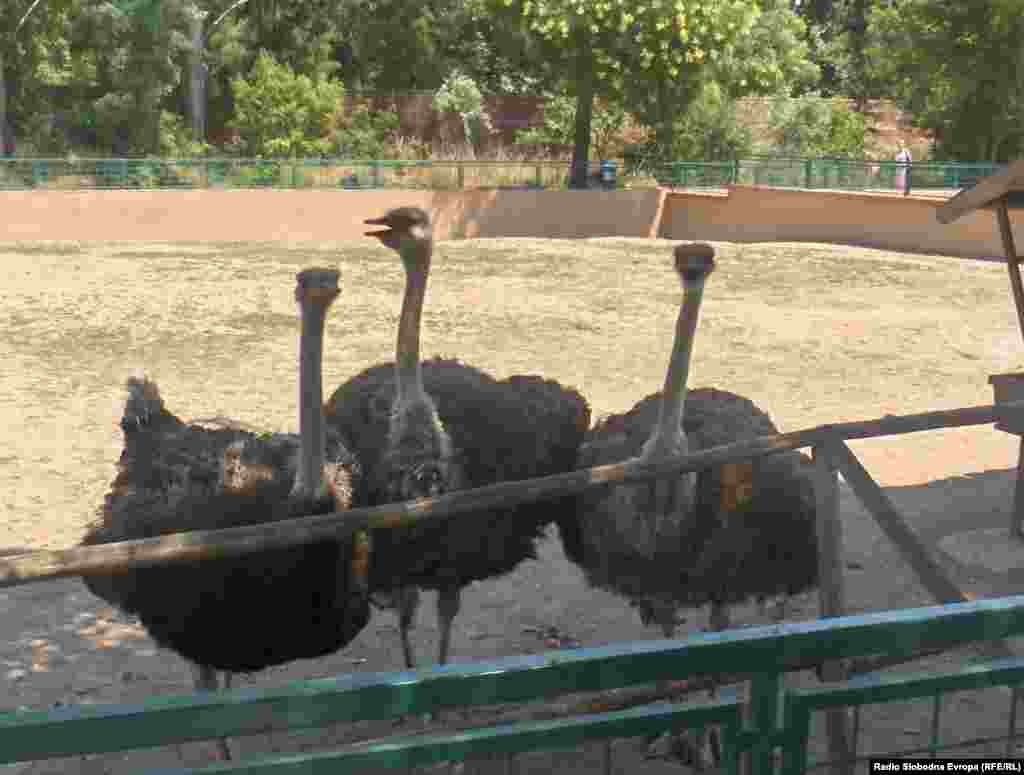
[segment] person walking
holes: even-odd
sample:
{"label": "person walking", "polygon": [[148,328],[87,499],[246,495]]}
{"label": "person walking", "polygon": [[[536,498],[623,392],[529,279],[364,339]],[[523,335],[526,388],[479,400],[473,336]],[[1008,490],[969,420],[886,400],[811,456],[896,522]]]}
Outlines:
{"label": "person walking", "polygon": [[896,180],[897,189],[902,189],[904,197],[908,195],[910,191],[910,168],[912,161],[912,156],[906,145],[905,141],[900,140],[898,152],[895,159],[898,164]]}

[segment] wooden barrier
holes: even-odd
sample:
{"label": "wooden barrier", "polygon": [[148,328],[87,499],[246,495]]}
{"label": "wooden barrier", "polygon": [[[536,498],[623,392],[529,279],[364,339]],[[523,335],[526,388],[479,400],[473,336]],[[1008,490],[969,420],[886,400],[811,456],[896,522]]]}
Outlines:
{"label": "wooden barrier", "polygon": [[[719,446],[665,461],[647,464],[636,459],[538,479],[503,483],[435,498],[227,530],[184,533],[157,538],[56,551],[32,552],[0,560],[0,588],[62,577],[105,573],[167,563],[213,559],[308,543],[330,537],[345,536],[362,529],[403,526],[474,510],[508,506],[584,492],[589,489],[676,475],[809,446],[813,449],[818,519],[816,527],[821,566],[821,618],[844,616],[843,557],[836,470],[841,474],[938,603],[956,603],[970,600],[926,548],[848,447],[845,440],[869,438],[945,428],[995,423],[1004,415],[1024,411],[1024,402],[980,406],[822,426]],[[827,727],[832,757],[842,773],[850,772],[854,758],[845,708],[827,710]],[[575,706],[554,706],[554,714],[602,711],[659,698],[648,689],[589,699]],[[823,681],[845,681],[850,666],[839,659],[820,663],[787,662],[778,666],[780,672],[818,666]],[[922,653],[898,653],[860,666],[858,672],[921,657]],[[987,655],[1004,658],[1013,654],[1004,641],[984,641]],[[530,719],[550,718],[553,706],[527,711]],[[771,710],[763,696],[754,704]]]}

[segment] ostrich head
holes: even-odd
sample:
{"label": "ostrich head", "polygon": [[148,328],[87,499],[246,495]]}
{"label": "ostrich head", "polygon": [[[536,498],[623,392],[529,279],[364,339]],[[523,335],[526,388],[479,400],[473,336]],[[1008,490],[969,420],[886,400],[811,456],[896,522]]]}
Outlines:
{"label": "ostrich head", "polygon": [[339,294],[339,274],[336,270],[314,268],[301,271],[296,276],[297,282],[295,296],[300,308],[301,334],[299,349],[300,370],[299,383],[300,447],[299,464],[292,492],[293,496],[318,497],[325,495],[330,488],[324,472],[325,452],[325,428],[322,410],[322,370],[323,336],[327,310]]}
{"label": "ostrich head", "polygon": [[[682,423],[687,393],[687,383],[694,339],[705,281],[714,268],[714,249],[705,243],[691,243],[677,246],[674,251],[675,267],[683,286],[683,296],[676,327],[672,351],[664,386],[658,419],[642,449],[641,458],[647,462],[687,454],[689,450]],[[697,476],[692,472],[670,480],[657,480],[651,483],[652,498],[647,513],[651,536],[657,535],[659,523],[674,516],[677,524],[691,512]]]}
{"label": "ostrich head", "polygon": [[424,389],[420,359],[421,322],[433,245],[432,229],[429,215],[418,207],[404,207],[391,210],[381,217],[367,220],[366,224],[387,226],[385,230],[366,232],[400,255],[407,276],[396,342],[396,393],[391,407],[385,480],[376,484],[389,502],[436,496],[457,487],[460,473],[452,457],[452,444],[442,425],[434,404]]}
{"label": "ostrich head", "polygon": [[364,224],[371,225],[386,226],[386,229],[366,232],[366,236],[376,237],[386,246],[398,252],[407,266],[409,261],[429,263],[433,240],[431,221],[427,212],[417,207],[402,207],[390,210],[381,217],[366,220]]}

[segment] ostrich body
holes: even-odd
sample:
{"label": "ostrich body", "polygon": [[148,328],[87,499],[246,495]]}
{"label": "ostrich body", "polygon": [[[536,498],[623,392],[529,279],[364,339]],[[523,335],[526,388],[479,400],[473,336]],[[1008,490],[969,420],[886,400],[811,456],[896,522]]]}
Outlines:
{"label": "ostrich body", "polygon": [[[121,424],[126,439],[118,470],[100,519],[82,542],[91,545],[197,530],[212,530],[259,524],[349,508],[360,469],[335,434],[329,437],[325,463],[325,434],[321,406],[322,337],[326,312],[337,293],[337,271],[307,270],[299,273],[296,297],[301,306],[300,383],[300,438],[283,434],[261,437],[236,429],[211,429],[183,423],[166,410],[155,384],[147,379],[129,378],[127,402]],[[368,562],[365,538],[358,535],[349,541],[328,541],[222,559],[148,567],[84,579],[89,590],[128,613],[136,615],[154,640],[199,667],[198,688],[217,689],[216,671],[250,672],[298,659],[328,655],[348,644],[370,620],[365,574]]]}
{"label": "ostrich body", "polygon": [[[754,459],[750,464],[749,497],[737,508],[722,507],[731,494],[724,478],[736,467],[724,466],[672,479],[585,493],[577,499],[577,512],[558,521],[566,556],[583,569],[590,583],[625,596],[641,609],[642,615],[659,623],[668,637],[675,631],[675,609],[712,604],[720,617],[726,605],[783,594],[797,594],[817,585],[818,575],[814,495],[806,458],[795,452],[784,452]],[[664,390],[645,398],[625,414],[608,417],[589,432],[580,453],[578,467],[582,468],[639,458],[650,461],[778,432],[768,415],[743,396],[711,388],[687,390],[690,360],[704,283],[714,266],[711,246],[696,244],[676,247],[676,267],[683,281],[684,294]]]}
{"label": "ostrich body", "polygon": [[[727,605],[783,594],[798,594],[817,585],[816,503],[807,458],[796,452],[781,452],[749,461],[636,485],[620,485],[611,491],[591,491],[578,497],[576,510],[558,521],[566,557],[582,568],[589,583],[626,597],[639,611],[644,622],[659,624],[667,638],[675,634],[677,609],[711,605],[711,629],[728,628]],[[627,413],[606,418],[590,432],[580,452],[578,467],[583,468],[637,458],[647,461],[662,460],[693,451],[778,432],[768,415],[743,396],[711,388],[687,390],[689,367],[705,280],[714,268],[712,247],[700,243],[675,248],[676,268],[682,280],[684,293],[664,389],[642,400]],[[747,470],[747,497],[737,498],[737,474]]]}
{"label": "ostrich body", "polygon": [[[431,226],[427,214],[417,208],[401,208],[366,223],[389,227],[369,234],[401,255],[407,277],[396,348],[396,363],[376,364],[338,387],[327,407],[328,420],[344,437],[366,468],[366,499],[372,504],[412,500],[462,489],[571,471],[590,418],[589,406],[577,392],[536,376],[514,376],[501,381],[454,359],[420,360],[420,324],[432,250]],[[440,632],[439,662],[447,662],[452,622],[459,610],[461,589],[474,581],[495,578],[510,572],[523,560],[536,557],[536,545],[565,504],[564,500],[469,513],[408,528],[373,531],[370,588],[379,604],[397,606],[406,667],[414,665],[409,635],[418,601],[417,588],[437,589]]]}

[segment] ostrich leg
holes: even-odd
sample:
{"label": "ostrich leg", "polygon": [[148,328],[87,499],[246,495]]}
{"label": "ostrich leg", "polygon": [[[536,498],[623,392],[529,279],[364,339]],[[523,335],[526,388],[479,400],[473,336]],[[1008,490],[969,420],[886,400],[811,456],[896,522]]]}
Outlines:
{"label": "ostrich leg", "polygon": [[[698,751],[699,761],[709,763],[714,767],[719,766],[722,756],[721,743],[717,728],[703,732]],[[714,632],[720,632],[730,628],[730,618],[728,609],[724,604],[712,603],[709,619],[709,631]],[[715,684],[709,691],[709,698],[713,701],[718,700],[718,688]]]}
{"label": "ostrich leg", "polygon": [[460,609],[460,589],[453,586],[439,589],[437,607],[440,632],[439,661],[441,665],[446,664],[450,648],[451,632],[454,620]]}
{"label": "ostrich leg", "polygon": [[410,637],[410,631],[414,623],[420,600],[419,590],[415,587],[406,587],[396,592],[396,599],[398,610],[400,635],[406,669],[415,669],[415,662]]}
{"label": "ostrich leg", "polygon": [[[221,688],[218,679],[218,671],[213,667],[197,665],[194,669],[194,686],[197,692],[216,692]],[[217,738],[218,758],[225,762],[232,761],[232,757],[227,738]],[[230,689],[231,673],[224,672],[224,689]]]}

